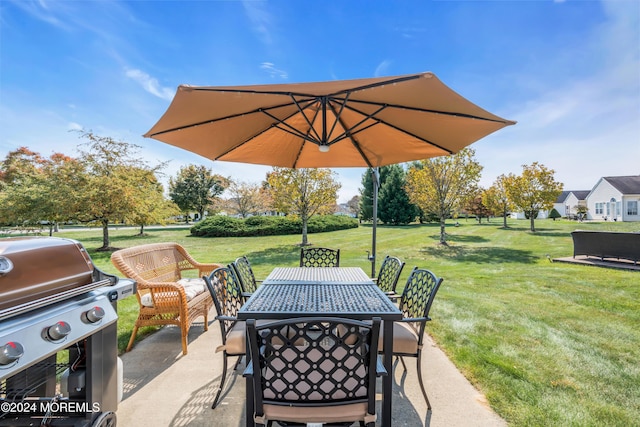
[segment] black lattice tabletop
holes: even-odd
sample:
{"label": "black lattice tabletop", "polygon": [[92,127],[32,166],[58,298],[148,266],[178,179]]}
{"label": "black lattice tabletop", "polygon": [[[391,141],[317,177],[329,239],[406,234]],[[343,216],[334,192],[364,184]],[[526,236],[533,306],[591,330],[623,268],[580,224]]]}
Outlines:
{"label": "black lattice tabletop", "polygon": [[365,284],[369,285],[374,283],[361,268],[357,267],[279,267],[274,269],[264,281],[263,284]]}

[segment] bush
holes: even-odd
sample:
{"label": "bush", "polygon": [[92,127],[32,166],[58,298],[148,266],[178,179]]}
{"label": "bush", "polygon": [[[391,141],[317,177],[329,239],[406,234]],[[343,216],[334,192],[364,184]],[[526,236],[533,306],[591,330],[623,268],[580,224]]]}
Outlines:
{"label": "bush", "polygon": [[[236,237],[282,235],[302,234],[302,221],[297,217],[252,216],[246,219],[217,215],[209,217],[195,225],[191,229],[191,235],[201,237]],[[345,216],[329,215],[313,216],[308,222],[308,233],[314,233],[340,230],[359,227],[357,219]]]}
{"label": "bush", "polygon": [[561,218],[561,214],[554,208],[550,211],[549,216],[549,218],[551,218],[555,221],[556,218]]}

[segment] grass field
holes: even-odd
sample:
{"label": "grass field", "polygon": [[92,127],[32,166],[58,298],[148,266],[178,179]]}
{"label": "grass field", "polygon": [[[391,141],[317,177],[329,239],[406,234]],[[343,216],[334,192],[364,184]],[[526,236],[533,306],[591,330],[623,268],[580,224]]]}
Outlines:
{"label": "grass field", "polygon": [[[462,219],[459,227],[447,227],[450,247],[438,246],[438,224],[378,228],[378,267],[385,254],[398,256],[407,263],[399,282],[403,284],[413,266],[427,268],[445,279],[433,306],[428,331],[458,367],[487,397],[493,409],[513,426],[627,426],[640,424],[640,272],[634,272],[552,262],[547,259],[572,255],[570,231],[577,229],[640,231],[639,223],[584,223],[544,220],[536,221],[537,233],[528,232],[528,221],[511,221],[509,229],[503,229],[501,220],[480,224]],[[134,229],[111,229],[112,245],[121,248],[150,242],[175,241],[183,244],[199,261],[227,263],[242,255],[248,255],[258,278],[265,277],[274,266],[293,266],[298,264],[300,236],[241,238],[190,238],[188,228],[147,230],[148,236],[138,237]],[[311,244],[341,249],[341,266],[361,266],[367,272],[372,271],[365,255],[371,244],[371,226],[364,225],[357,229],[310,235]],[[55,235],[79,239],[90,252],[96,264],[107,272],[117,273],[109,260],[109,253],[97,253],[94,249],[101,245],[101,229],[83,231],[62,231]],[[130,298],[119,304],[119,349],[124,349],[137,313],[137,302]]]}

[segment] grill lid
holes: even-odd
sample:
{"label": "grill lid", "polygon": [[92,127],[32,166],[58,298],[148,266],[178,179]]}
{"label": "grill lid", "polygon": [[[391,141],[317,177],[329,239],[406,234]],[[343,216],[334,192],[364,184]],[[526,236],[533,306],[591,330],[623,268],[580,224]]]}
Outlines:
{"label": "grill lid", "polygon": [[60,293],[92,283],[94,279],[95,268],[88,254],[81,244],[75,240],[50,237],[0,238],[0,310],[2,310],[53,296]]}

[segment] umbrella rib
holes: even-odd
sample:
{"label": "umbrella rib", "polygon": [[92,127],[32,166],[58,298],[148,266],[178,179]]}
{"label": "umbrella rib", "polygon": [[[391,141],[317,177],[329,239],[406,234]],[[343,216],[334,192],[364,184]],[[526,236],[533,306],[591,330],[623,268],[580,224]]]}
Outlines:
{"label": "umbrella rib", "polygon": [[[307,133],[305,134],[299,131],[299,130],[288,124],[284,121],[292,116],[297,113],[291,115],[284,119],[280,119],[266,111],[261,111],[265,114],[273,119],[278,123],[272,125],[272,127],[275,127],[283,131],[291,134],[295,136],[314,143],[319,143],[319,140],[315,139]],[[283,127],[279,125],[285,125]],[[265,129],[263,132],[267,130]]]}
{"label": "umbrella rib", "polygon": [[[273,106],[260,108],[250,111],[246,111],[239,113],[194,123],[190,123],[186,125],[163,130],[147,135],[152,138],[156,136],[191,128],[203,125],[215,123],[221,121],[258,113],[264,113],[279,121],[282,120],[270,114],[266,113],[271,110],[285,107],[291,105],[288,103],[283,103]],[[301,101],[313,101],[317,97],[313,97],[313,99],[306,99]],[[290,116],[286,118],[292,117]]]}
{"label": "umbrella rib", "polygon": [[[302,115],[309,126],[309,132],[306,132],[308,136],[312,131],[315,135],[316,139],[315,141],[320,141],[320,137],[313,127],[312,123],[313,122],[309,120],[304,112],[304,110],[310,107],[312,103],[311,102],[305,107],[301,109],[300,104],[293,94],[290,94],[291,98],[298,109],[299,113]],[[314,122],[317,116],[318,112],[316,109],[313,119]],[[285,129],[279,128],[283,130]],[[316,100],[317,102],[317,97]],[[314,137],[309,137],[312,138]]]}
{"label": "umbrella rib", "polygon": [[[353,128],[348,128],[342,120],[341,116],[337,115],[336,123],[338,120],[346,132],[343,133],[344,137],[340,139],[350,138],[349,139],[361,156],[366,163],[371,169],[373,167],[369,159],[362,150],[360,145],[355,138],[355,134],[352,134],[351,129]],[[330,105],[335,115],[335,110],[332,104]],[[343,106],[344,108],[344,103]]]}
{"label": "umbrella rib", "polygon": [[[393,108],[428,113],[446,115],[455,117],[468,118],[493,122],[507,124],[513,123],[508,120],[500,120],[468,114],[451,112],[407,106],[403,105],[384,103],[380,102],[357,100],[351,100],[350,104],[356,103],[368,105],[381,106],[389,108]],[[364,114],[353,107],[349,107],[353,110]],[[340,98],[336,98],[337,101],[340,101]]]}
{"label": "umbrella rib", "polygon": [[[355,131],[355,129],[369,119],[373,119],[374,116],[379,113],[386,108],[386,105],[381,105],[381,108],[372,113],[368,114],[357,111],[361,114],[365,116],[364,118],[354,125],[349,128],[345,127],[344,123],[340,120],[342,111],[346,108],[350,108],[351,110],[356,111],[354,108],[346,106],[346,99],[345,102],[341,104],[341,109],[339,114],[336,114],[337,118],[336,122],[334,122],[334,127],[338,120],[345,130],[345,132],[337,137],[333,140],[328,143],[331,144],[338,142],[344,138],[348,137],[347,132],[351,134],[356,134],[362,131],[367,129],[375,124],[368,125],[361,129]],[[380,121],[376,117],[374,120]],[[332,106],[332,110],[335,112],[334,108]]]}
{"label": "umbrella rib", "polygon": [[[219,92],[223,93],[228,92],[254,94],[277,95],[286,95],[304,97],[316,98],[320,95],[301,92],[296,92],[289,90],[285,91],[269,90],[244,89],[234,88],[206,87],[189,87],[189,90],[196,91]],[[348,93],[390,84],[393,84],[423,77],[425,73],[392,78],[384,81],[363,85],[358,87],[345,89],[326,95],[330,97],[339,94]]]}
{"label": "umbrella rib", "polygon": [[[392,128],[400,132],[410,136],[431,145],[444,151],[450,154],[453,154],[453,151],[439,145],[429,140],[403,129],[402,129],[395,125],[387,122],[376,117],[377,123],[375,124],[383,124]],[[367,114],[363,112],[350,106],[345,107],[360,114]],[[357,131],[360,132],[364,130],[364,129]]]}

